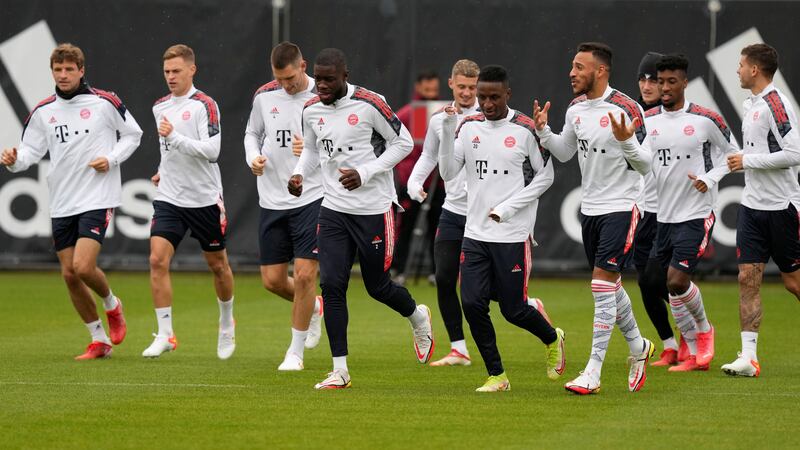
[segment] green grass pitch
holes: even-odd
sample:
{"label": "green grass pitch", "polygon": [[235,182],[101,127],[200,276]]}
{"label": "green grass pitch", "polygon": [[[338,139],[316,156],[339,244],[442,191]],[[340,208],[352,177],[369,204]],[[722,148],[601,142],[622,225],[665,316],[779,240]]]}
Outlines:
{"label": "green grass pitch", "polygon": [[[469,348],[475,363],[469,368],[433,368],[416,363],[408,322],[367,296],[359,278],[350,287],[349,364],[354,386],[350,390],[316,392],[313,387],[330,369],[330,353],[325,336],[317,349],[307,351],[303,373],[276,372],[290,337],[290,304],[265,292],[255,274],[236,277],[237,351],[228,362],[216,359],[217,308],[209,274],[173,274],[175,328],[180,344],[177,351],[149,361],[140,356],[156,327],[146,274],[110,273],[113,290],[124,300],[129,332],[110,360],[78,362],[71,359],[88,344],[88,334],[72,308],[58,273],[0,273],[0,448],[129,448],[582,448],[787,448],[797,445],[796,431],[800,385],[797,325],[800,320],[800,304],[777,283],[763,288],[764,316],[759,355],[763,372],[759,379],[736,379],[725,376],[718,367],[734,358],[739,347],[737,284],[700,282],[709,317],[717,329],[717,355],[709,372],[673,374],[651,368],[643,391],[631,395],[626,388],[626,346],[621,335],[615,331],[604,368],[601,393],[581,398],[565,391],[562,384],[582,370],[589,352],[593,308],[587,280],[532,280],[531,293],[544,299],[549,315],[566,331],[567,371],[557,383],[546,379],[542,344],[531,335],[504,322],[495,304],[492,308],[499,346],[512,386],[511,392],[491,394],[473,392],[487,377],[480,356],[468,336]],[[432,287],[422,284],[409,287],[416,300],[432,307],[437,344],[436,359],[447,352],[448,343]],[[654,341],[659,341],[645,314],[633,275],[626,282],[642,332]]]}

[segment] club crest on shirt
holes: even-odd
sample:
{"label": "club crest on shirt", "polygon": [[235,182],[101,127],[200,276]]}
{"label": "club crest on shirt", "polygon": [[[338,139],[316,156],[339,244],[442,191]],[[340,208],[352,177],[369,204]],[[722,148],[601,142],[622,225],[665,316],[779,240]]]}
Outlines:
{"label": "club crest on shirt", "polygon": [[695,132],[695,130],[693,126],[691,125],[687,125],[683,130],[684,134],[687,136],[692,136]]}
{"label": "club crest on shirt", "polygon": [[187,110],[182,113],[182,118],[184,121],[188,121],[191,117],[191,115],[190,111]]}
{"label": "club crest on shirt", "polygon": [[89,109],[85,108],[83,108],[79,113],[81,118],[85,120],[89,119],[91,116],[91,112]]}
{"label": "club crest on shirt", "polygon": [[354,126],[358,124],[359,120],[358,116],[355,114],[350,114],[347,119],[348,123],[352,126]]}
{"label": "club crest on shirt", "polygon": [[516,141],[514,137],[513,136],[509,136],[504,139],[504,145],[508,148],[512,148],[516,145]]}
{"label": "club crest on shirt", "polygon": [[609,118],[606,116],[604,116],[600,118],[600,126],[604,128],[606,128],[609,124]]}

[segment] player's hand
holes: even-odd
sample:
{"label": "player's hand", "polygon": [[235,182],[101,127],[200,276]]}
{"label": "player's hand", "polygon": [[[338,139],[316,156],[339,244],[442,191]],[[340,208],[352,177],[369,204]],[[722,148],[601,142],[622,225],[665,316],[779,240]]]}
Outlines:
{"label": "player's hand", "polygon": [[536,130],[541,131],[544,129],[547,124],[548,120],[548,112],[550,108],[551,104],[548,100],[545,104],[543,108],[539,106],[538,99],[534,101],[533,110],[533,118]]}
{"label": "player's hand", "polygon": [[731,172],[735,171],[739,171],[744,169],[743,164],[743,153],[735,153],[727,157],[727,165]]}
{"label": "player's hand", "polygon": [[289,179],[288,184],[288,189],[289,193],[297,197],[301,196],[303,188],[303,176],[295,174]]}
{"label": "player's hand", "polygon": [[91,167],[97,171],[97,172],[104,173],[108,171],[110,166],[107,157],[100,157],[95,159],[89,163],[89,167]]}
{"label": "player's hand", "polygon": [[10,149],[4,149],[0,158],[0,163],[7,166],[14,165],[17,159],[17,148],[12,148]]}
{"label": "player's hand", "polygon": [[408,194],[411,199],[420,203],[423,203],[427,197],[427,193],[421,188],[409,188]]}
{"label": "player's hand", "polygon": [[152,182],[154,186],[158,187],[160,180],[160,173],[156,173],[155,175],[151,177],[151,182]]}
{"label": "player's hand", "polygon": [[626,115],[622,111],[620,114],[620,122],[617,122],[611,112],[609,112],[608,116],[611,122],[612,128],[612,132],[617,141],[624,142],[633,136],[637,127],[640,119],[637,117],[629,124],[626,125]]}
{"label": "player's hand", "polygon": [[303,137],[294,134],[292,138],[292,152],[295,156],[299,157],[301,154],[303,150],[304,142]]}
{"label": "player's hand", "polygon": [[706,193],[708,190],[708,186],[702,180],[698,180],[697,176],[692,174],[688,174],[689,179],[692,180],[692,186],[698,191],[702,193]]}
{"label": "player's hand", "polygon": [[162,116],[161,121],[158,128],[158,132],[161,137],[166,137],[171,134],[173,130],[173,126],[169,121],[166,116]]}
{"label": "player's hand", "polygon": [[361,186],[361,180],[360,175],[357,170],[353,169],[345,169],[339,168],[339,172],[343,175],[339,179],[340,182],[347,190],[351,191]]}
{"label": "player's hand", "polygon": [[266,159],[263,155],[259,155],[252,161],[251,166],[251,171],[255,176],[259,176],[263,175]]}
{"label": "player's hand", "polygon": [[490,219],[498,223],[502,222],[500,216],[496,213],[494,209],[491,209],[488,216]]}

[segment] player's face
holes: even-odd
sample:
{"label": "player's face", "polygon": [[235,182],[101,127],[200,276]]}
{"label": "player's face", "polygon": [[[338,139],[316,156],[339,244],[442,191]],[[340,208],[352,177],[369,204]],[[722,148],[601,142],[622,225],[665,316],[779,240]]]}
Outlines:
{"label": "player's face", "polygon": [[306,78],[306,73],[307,63],[302,59],[298,64],[290,64],[281,70],[273,66],[272,71],[274,78],[289,95],[293,95],[303,90],[307,87]]}
{"label": "player's face", "polygon": [[322,103],[328,105],[332,104],[337,100],[346,94],[347,87],[346,83],[348,72],[342,68],[338,70],[335,66],[325,65],[314,65],[314,78],[319,96]]}
{"label": "player's face", "polygon": [[436,100],[439,96],[439,78],[434,78],[430,79],[422,80],[415,83],[415,89],[417,93],[422,99],[427,100]]}
{"label": "player's face", "polygon": [[640,93],[642,98],[646,104],[651,105],[657,103],[661,95],[659,88],[659,81],[653,78],[643,78],[645,77],[639,79],[639,87]]}
{"label": "player's face", "polygon": [[684,92],[688,84],[686,73],[681,70],[664,70],[658,72],[658,82],[661,92],[661,101],[666,108],[670,109],[676,105],[681,104],[684,100]]}
{"label": "player's face", "polygon": [[748,61],[746,55],[741,55],[738,68],[737,73],[739,77],[741,87],[745,89],[750,89],[755,85],[754,80],[756,72],[756,67]]}
{"label": "player's face", "polygon": [[580,95],[588,93],[594,88],[596,73],[598,69],[598,64],[591,52],[578,52],[572,63],[572,68],[569,75],[574,96]]}
{"label": "player's face", "polygon": [[66,61],[61,62],[53,62],[51,70],[52,72],[53,78],[57,86],[62,92],[69,93],[73,92],[78,88],[81,79],[84,75],[84,68],[78,68],[76,62]]}
{"label": "player's face", "polygon": [[468,77],[459,74],[448,80],[448,85],[452,91],[454,99],[461,108],[469,108],[474,105],[477,91],[477,77]]}
{"label": "player's face", "polygon": [[164,61],[163,65],[164,75],[169,89],[172,94],[178,96],[185,95],[191,87],[193,82],[193,77],[196,71],[196,66],[181,57],[175,57]]}
{"label": "player's face", "polygon": [[504,118],[507,112],[507,104],[511,94],[511,90],[501,82],[494,82],[482,81],[477,83],[477,96],[480,108],[485,117],[489,120],[498,120]]}

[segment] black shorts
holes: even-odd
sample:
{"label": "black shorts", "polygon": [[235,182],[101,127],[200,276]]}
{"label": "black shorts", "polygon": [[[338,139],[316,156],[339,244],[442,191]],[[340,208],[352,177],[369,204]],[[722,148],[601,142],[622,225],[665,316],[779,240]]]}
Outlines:
{"label": "black shorts", "polygon": [[102,244],[107,229],[114,212],[113,208],[88,211],[67,217],[51,218],[53,244],[56,252],[75,246],[79,238],[90,238]]}
{"label": "black shorts", "polygon": [[225,250],[225,235],[227,224],[224,205],[221,199],[217,204],[204,207],[194,208],[179,207],[167,202],[157,200],[153,202],[154,213],[151,225],[151,237],[157,236],[168,240],[176,250],[188,230],[191,231],[191,236],[198,240],[203,251],[210,252]]}
{"label": "black shorts", "polygon": [[767,263],[771,256],[782,273],[791,273],[800,268],[800,222],[797,209],[790,203],[787,209],[774,211],[756,210],[740,205],[737,221],[737,258],[739,264],[752,263]]}
{"label": "black shorts", "polygon": [[636,229],[634,241],[634,246],[633,263],[637,270],[646,266],[649,259],[655,257],[655,248],[657,221],[657,214],[652,212],[645,211]]}
{"label": "black shorts", "polygon": [[678,223],[657,223],[656,257],[663,268],[672,267],[686,273],[693,273],[700,259],[705,252],[710,241],[716,219],[713,211],[708,218],[702,219],[695,219]]}
{"label": "black shorts", "polygon": [[621,272],[628,264],[632,256],[635,231],[639,220],[638,208],[634,206],[633,210],[629,212],[615,212],[597,216],[588,216],[580,214],[582,229],[582,236],[584,247],[588,262],[593,267],[597,267],[612,272]]}
{"label": "black shorts", "polygon": [[532,262],[530,241],[515,243],[496,243],[486,242],[465,238],[462,246],[460,271],[462,302],[488,302],[489,300],[526,302],[528,295],[528,279]]}
{"label": "black shorts", "polygon": [[318,259],[317,236],[317,226],[322,198],[307,205],[287,210],[276,210],[260,208],[259,238],[260,258],[260,265],[268,265],[288,263],[294,258],[313,259]]}
{"label": "black shorts", "polygon": [[464,233],[466,221],[466,216],[460,215],[443,208],[439,218],[439,222],[436,230],[435,241],[462,241]]}

